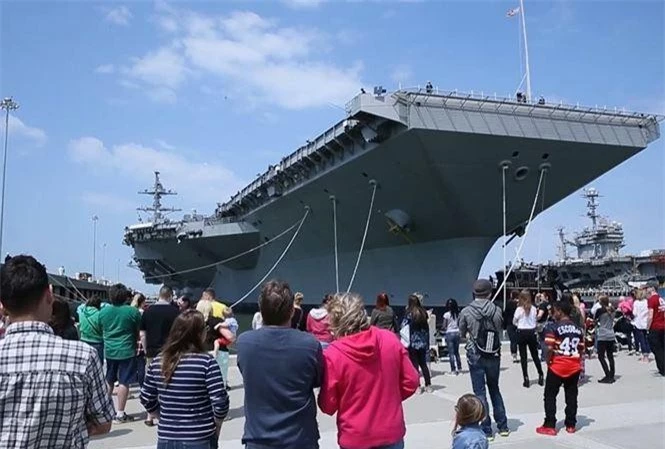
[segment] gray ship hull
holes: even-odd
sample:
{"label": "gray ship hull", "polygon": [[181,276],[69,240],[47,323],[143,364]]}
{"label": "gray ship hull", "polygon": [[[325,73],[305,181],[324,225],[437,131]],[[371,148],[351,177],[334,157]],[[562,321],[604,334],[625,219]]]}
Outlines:
{"label": "gray ship hull", "polygon": [[[311,209],[292,247],[270,277],[284,278],[305,294],[306,302],[317,303],[323,294],[335,290],[334,229],[331,195],[336,197],[340,290],[346,291],[361,244],[372,192],[369,180],[375,180],[378,185],[364,252],[352,289],[369,298],[384,290],[392,294],[396,304],[403,304],[409,292],[420,291],[439,303],[443,298],[454,297],[464,302],[470,300],[470,285],[477,276],[488,250],[502,233],[502,163],[506,163],[507,230],[518,231],[528,219],[535,197],[542,167],[547,169],[536,213],[541,212],[643,149],[657,134],[657,123],[651,131],[635,124],[600,124],[582,119],[576,120],[529,114],[499,113],[480,104],[472,111],[441,105],[424,106],[412,102],[404,113],[400,104],[393,105],[399,116],[378,107],[370,96],[362,96],[349,116],[362,118],[361,123],[381,122],[370,129],[386,129],[385,138],[360,141],[335,139],[346,148],[334,158],[327,158],[279,195],[264,196],[249,208],[231,218],[243,224],[244,229],[229,237],[227,219],[183,222],[174,227],[174,234],[200,232],[196,237],[177,241],[174,236],[130,241],[135,250],[135,257],[150,282],[202,288],[212,285],[220,297],[233,301],[243,296],[271,269],[289,241],[291,233],[247,256],[222,265],[183,274],[177,272],[217,262],[276,236],[302,218],[306,206]],[[385,214],[398,209],[408,217],[408,225],[396,233]],[[254,291],[247,300],[254,301],[259,293]]]}

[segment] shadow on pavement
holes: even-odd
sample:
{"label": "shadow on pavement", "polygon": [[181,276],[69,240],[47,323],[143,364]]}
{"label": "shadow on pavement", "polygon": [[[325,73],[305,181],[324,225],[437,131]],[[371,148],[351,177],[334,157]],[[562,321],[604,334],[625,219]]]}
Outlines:
{"label": "shadow on pavement", "polygon": [[579,430],[585,427],[587,427],[591,424],[595,422],[595,419],[590,418],[584,415],[578,415],[577,418],[577,430]]}
{"label": "shadow on pavement", "polygon": [[508,427],[511,432],[515,432],[521,427],[524,425],[524,422],[518,419],[508,419]]}
{"label": "shadow on pavement", "polygon": [[236,419],[237,418],[241,418],[245,416],[244,411],[244,406],[240,406],[242,407],[233,408],[229,409],[229,411],[226,420]]}
{"label": "shadow on pavement", "polygon": [[102,440],[108,438],[119,437],[125,435],[126,435],[132,432],[132,429],[126,428],[114,428],[116,429],[112,429],[109,433],[103,435],[95,436],[90,438],[91,441],[100,440]]}

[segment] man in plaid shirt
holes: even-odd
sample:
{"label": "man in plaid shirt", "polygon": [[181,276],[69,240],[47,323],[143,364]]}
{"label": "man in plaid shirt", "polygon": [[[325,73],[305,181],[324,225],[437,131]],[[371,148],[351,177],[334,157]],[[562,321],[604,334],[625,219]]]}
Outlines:
{"label": "man in plaid shirt", "polygon": [[86,448],[90,436],[109,432],[114,414],[113,406],[105,381],[101,363],[95,350],[83,342],[64,340],[54,335],[48,323],[51,317],[53,300],[45,267],[31,256],[18,256],[7,259],[0,272],[0,300],[10,323],[0,344],[0,449],[35,449]]}

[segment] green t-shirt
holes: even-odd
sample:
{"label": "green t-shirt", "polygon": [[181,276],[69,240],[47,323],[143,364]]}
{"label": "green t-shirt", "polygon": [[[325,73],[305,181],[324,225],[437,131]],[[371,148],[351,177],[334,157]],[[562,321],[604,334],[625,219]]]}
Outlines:
{"label": "green t-shirt", "polygon": [[78,309],[79,323],[79,330],[82,341],[92,343],[101,343],[103,340],[103,335],[99,317],[100,315],[100,310],[94,307],[84,306]]}
{"label": "green t-shirt", "polygon": [[135,308],[128,305],[112,306],[102,308],[99,314],[99,319],[103,332],[103,338],[105,357],[111,360],[123,360],[131,358],[136,355],[137,343],[137,339],[139,331],[141,318],[140,312]]}

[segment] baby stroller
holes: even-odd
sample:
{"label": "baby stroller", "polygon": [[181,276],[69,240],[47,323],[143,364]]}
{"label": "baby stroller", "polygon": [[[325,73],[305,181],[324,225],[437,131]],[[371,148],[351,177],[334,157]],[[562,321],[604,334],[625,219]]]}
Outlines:
{"label": "baby stroller", "polygon": [[617,310],[615,314],[615,325],[614,323],[615,338],[618,352],[626,346],[632,349],[632,336],[633,328],[631,323],[629,319],[625,314],[618,310]]}

